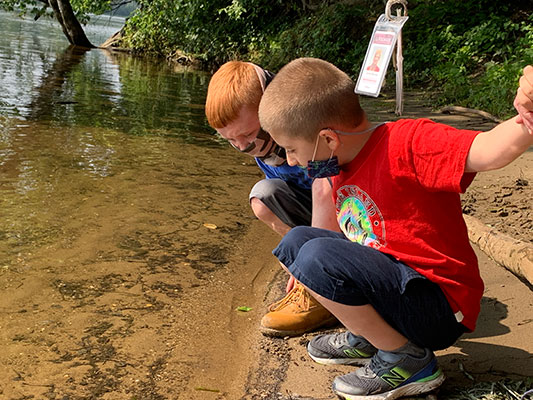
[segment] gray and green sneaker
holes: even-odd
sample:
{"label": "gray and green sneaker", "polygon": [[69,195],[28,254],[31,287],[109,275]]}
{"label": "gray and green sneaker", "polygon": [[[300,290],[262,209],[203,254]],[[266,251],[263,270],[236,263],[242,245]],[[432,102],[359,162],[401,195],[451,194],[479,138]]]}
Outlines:
{"label": "gray and green sneaker", "polygon": [[367,364],[372,356],[377,352],[377,349],[361,336],[357,336],[348,331],[339,333],[319,335],[315,337],[308,343],[307,350],[310,357],[319,364],[346,364],[363,366]]}
{"label": "gray and green sneaker", "polygon": [[392,400],[399,397],[416,395],[432,391],[441,385],[445,378],[443,373],[437,364],[434,354],[429,349],[424,349],[425,353],[421,358],[406,354],[386,352],[379,350],[372,358],[368,365],[360,368],[353,372],[336,378],[333,383],[333,390],[340,397],[349,400]]}

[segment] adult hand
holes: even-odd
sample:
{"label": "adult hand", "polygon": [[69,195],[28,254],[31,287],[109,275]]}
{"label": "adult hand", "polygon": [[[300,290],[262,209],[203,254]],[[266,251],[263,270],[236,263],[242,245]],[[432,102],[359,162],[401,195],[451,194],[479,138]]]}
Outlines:
{"label": "adult hand", "polygon": [[524,68],[523,74],[520,79],[516,97],[514,101],[514,106],[518,112],[518,116],[516,122],[525,125],[531,135],[533,135],[533,66],[529,65]]}

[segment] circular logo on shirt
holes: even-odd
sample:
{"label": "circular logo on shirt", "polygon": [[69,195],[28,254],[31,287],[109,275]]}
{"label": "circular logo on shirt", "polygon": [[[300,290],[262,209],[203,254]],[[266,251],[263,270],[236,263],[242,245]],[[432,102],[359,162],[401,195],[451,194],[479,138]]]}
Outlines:
{"label": "circular logo on shirt", "polygon": [[385,224],[381,213],[379,209],[372,200],[365,192],[355,185],[347,185],[337,189],[337,200],[336,204],[337,212],[337,219],[340,227],[346,237],[350,240],[366,246],[372,247],[377,249],[386,245]]}

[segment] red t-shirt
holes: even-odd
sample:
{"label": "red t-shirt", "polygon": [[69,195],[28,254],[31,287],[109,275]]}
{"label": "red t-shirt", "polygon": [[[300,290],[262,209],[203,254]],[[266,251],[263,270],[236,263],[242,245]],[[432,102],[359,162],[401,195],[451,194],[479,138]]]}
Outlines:
{"label": "red t-shirt", "polygon": [[338,221],[342,231],[350,240],[375,248],[400,260],[440,286],[447,298],[458,320],[470,330],[474,330],[480,307],[483,285],[479,272],[476,256],[469,242],[466,225],[463,219],[459,193],[464,192],[476,174],[464,172],[467,155],[475,137],[479,132],[460,130],[425,119],[412,120],[401,120],[383,125],[377,128],[355,159],[342,167],[339,175],[333,178],[333,187]]}

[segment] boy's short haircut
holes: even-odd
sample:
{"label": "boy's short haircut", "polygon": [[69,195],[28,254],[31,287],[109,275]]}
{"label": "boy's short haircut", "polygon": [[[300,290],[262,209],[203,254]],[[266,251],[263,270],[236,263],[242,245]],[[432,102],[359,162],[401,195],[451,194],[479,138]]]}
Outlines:
{"label": "boy's short haircut", "polygon": [[253,64],[247,62],[237,61],[231,61],[222,65],[212,77],[208,87],[205,109],[206,115],[209,125],[215,129],[224,128],[236,119],[243,106],[247,106],[257,109],[262,95],[262,90],[260,82]]}
{"label": "boy's short haircut", "polygon": [[292,61],[282,68],[266,89],[262,97],[259,107],[259,116],[262,128],[271,133],[279,132],[295,137],[304,138],[312,142],[321,129],[342,126],[356,127],[363,121],[364,113],[360,106],[358,96],[354,91],[355,84],[349,76],[329,62],[314,58],[300,58]]}

